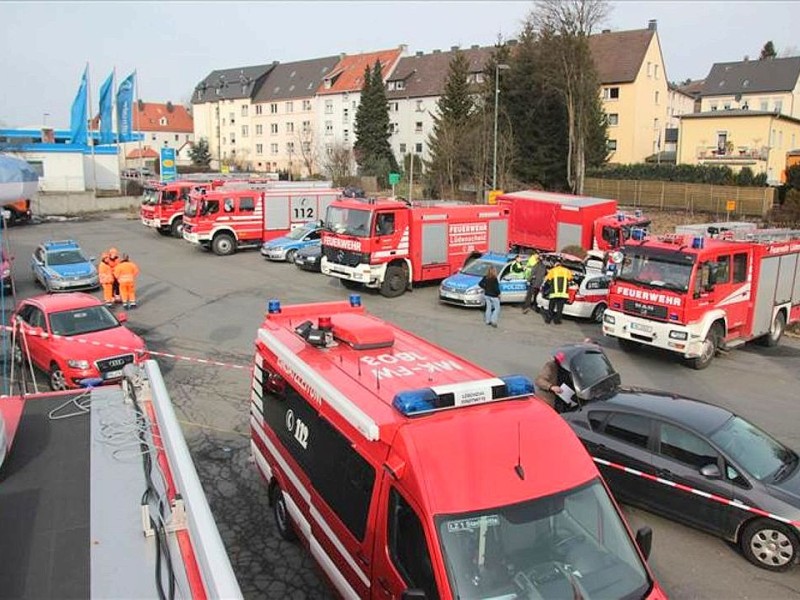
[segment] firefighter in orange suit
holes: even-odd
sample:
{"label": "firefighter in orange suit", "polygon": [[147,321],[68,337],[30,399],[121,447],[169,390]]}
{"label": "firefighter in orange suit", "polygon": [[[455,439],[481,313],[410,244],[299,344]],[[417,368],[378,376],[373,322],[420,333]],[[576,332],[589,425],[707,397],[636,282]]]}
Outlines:
{"label": "firefighter in orange suit", "polygon": [[[120,261],[120,257],[117,249],[113,247],[108,250],[108,263],[113,271]],[[115,275],[112,286],[113,298],[113,302],[121,302],[119,283]]]}
{"label": "firefighter in orange suit", "polygon": [[132,308],[136,308],[135,280],[139,273],[139,268],[134,262],[130,260],[126,253],[120,262],[114,269],[114,274],[119,284],[122,301],[124,309]]}
{"label": "firefighter in orange suit", "polygon": [[108,251],[101,254],[101,261],[98,266],[98,271],[99,281],[102,287],[104,303],[108,306],[112,306],[114,302],[113,290],[113,286],[115,279],[112,265],[110,264]]}

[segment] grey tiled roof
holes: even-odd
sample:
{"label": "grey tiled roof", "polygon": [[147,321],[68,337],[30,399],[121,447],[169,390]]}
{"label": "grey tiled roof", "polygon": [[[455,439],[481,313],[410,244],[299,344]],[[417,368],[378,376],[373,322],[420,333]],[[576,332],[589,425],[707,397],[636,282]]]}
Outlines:
{"label": "grey tiled roof", "polygon": [[315,95],[324,77],[330,73],[341,58],[337,55],[326,57],[278,64],[268,75],[264,83],[254,97],[253,102],[260,103],[286,99],[310,97]]}
{"label": "grey tiled roof", "polygon": [[715,63],[705,80],[701,93],[703,97],[727,95],[761,93],[768,92],[787,92],[794,89],[800,76],[800,57],[791,57],[723,63]]}
{"label": "grey tiled roof", "polygon": [[[435,52],[427,54],[419,54],[401,58],[395,70],[387,80],[387,84],[394,82],[403,81],[404,88],[400,90],[387,90],[387,99],[396,99],[414,97],[429,97],[442,95],[448,75],[450,62],[455,55],[455,50],[445,52]],[[470,73],[478,73],[483,71],[485,65],[494,51],[494,47],[472,48],[460,50],[468,61]]]}
{"label": "grey tiled roof", "polygon": [[192,96],[192,104],[198,104],[233,99],[251,98],[258,92],[266,77],[278,63],[274,62],[270,64],[218,70],[213,71],[196,86]]}
{"label": "grey tiled roof", "polygon": [[623,83],[633,82],[636,78],[652,39],[656,32],[650,29],[613,32],[609,31],[589,36],[588,40],[591,54],[596,67],[600,84]]}

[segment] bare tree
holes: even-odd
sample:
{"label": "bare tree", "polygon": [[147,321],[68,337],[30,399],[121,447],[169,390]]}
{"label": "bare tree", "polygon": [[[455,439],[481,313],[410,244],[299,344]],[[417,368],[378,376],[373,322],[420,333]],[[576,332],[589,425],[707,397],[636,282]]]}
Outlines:
{"label": "bare tree", "polygon": [[326,148],[323,160],[323,167],[327,176],[336,183],[352,176],[353,155],[352,150],[349,146],[342,142],[337,142]]}
{"label": "bare tree", "polygon": [[300,127],[295,134],[296,145],[299,150],[300,157],[309,177],[315,173],[315,168],[318,154],[318,150],[313,129],[310,126],[306,127]]}
{"label": "bare tree", "polygon": [[536,0],[533,11],[529,16],[527,23],[544,44],[548,45],[551,60],[548,80],[551,87],[563,96],[567,110],[568,132],[567,180],[574,193],[583,194],[586,165],[586,152],[591,122],[595,118],[598,99],[598,83],[595,68],[588,44],[588,36],[609,16],[610,8],[605,0]]}

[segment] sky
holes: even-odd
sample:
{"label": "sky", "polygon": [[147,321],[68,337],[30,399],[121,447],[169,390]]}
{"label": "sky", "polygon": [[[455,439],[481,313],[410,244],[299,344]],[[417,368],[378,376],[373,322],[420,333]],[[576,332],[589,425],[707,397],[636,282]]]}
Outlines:
{"label": "sky", "polygon": [[[195,85],[212,70],[392,48],[406,43],[409,53],[477,44],[492,45],[499,39],[515,38],[533,2],[407,0],[376,2],[367,0],[302,2],[296,0],[279,2],[0,2],[0,127],[68,127],[70,107],[87,61],[95,113],[100,83],[116,68],[117,81],[137,70],[140,96],[144,101],[188,103]],[[739,61],[746,55],[756,59],[765,41],[772,40],[779,53],[787,49],[799,55],[796,28],[800,20],[800,1],[639,1],[610,1],[612,9],[604,27],[615,31],[646,28],[650,18],[656,20],[669,81],[705,78],[714,62]]]}

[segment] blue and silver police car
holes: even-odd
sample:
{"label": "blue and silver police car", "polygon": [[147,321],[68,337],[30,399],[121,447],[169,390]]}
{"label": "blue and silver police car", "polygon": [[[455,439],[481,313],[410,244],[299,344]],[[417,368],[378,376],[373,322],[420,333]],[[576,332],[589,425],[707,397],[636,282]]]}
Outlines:
{"label": "blue and silver police car", "polygon": [[313,222],[296,228],[291,231],[285,236],[279,237],[263,243],[260,252],[267,260],[294,262],[294,256],[298,250],[311,246],[317,246],[321,245],[321,234],[323,227],[317,222]]}
{"label": "blue and silver police car", "polygon": [[[524,277],[524,273],[513,273],[511,267],[515,259],[515,254],[486,253],[468,262],[459,272],[447,278],[440,284],[439,295],[440,302],[469,307],[480,307],[484,305],[483,291],[478,284],[490,266],[494,266],[497,272],[501,291],[500,299],[502,303],[510,303],[523,302],[527,291],[527,282]],[[521,262],[525,263],[526,257]]]}
{"label": "blue and silver police car", "polygon": [[99,288],[99,279],[97,269],[93,263],[95,259],[86,257],[77,242],[69,239],[59,241],[47,241],[37,247],[32,256],[31,264],[34,280],[44,287],[47,292],[53,292],[91,290]]}

